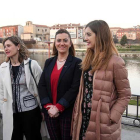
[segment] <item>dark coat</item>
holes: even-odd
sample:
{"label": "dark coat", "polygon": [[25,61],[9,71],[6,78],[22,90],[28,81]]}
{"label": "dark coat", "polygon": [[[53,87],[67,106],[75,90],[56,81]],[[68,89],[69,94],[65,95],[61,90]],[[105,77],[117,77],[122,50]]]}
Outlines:
{"label": "dark coat", "polygon": [[[57,89],[57,103],[58,103],[65,107],[65,109],[62,114],[61,116],[67,116],[71,117],[74,104],[74,103],[78,93],[80,83],[81,71],[80,67],[81,59],[69,55],[64,65],[59,78]],[[42,106],[43,106],[48,103],[52,103],[51,83],[51,74],[55,65],[57,58],[57,56],[51,58],[46,60],[43,72],[38,85],[39,93]]]}

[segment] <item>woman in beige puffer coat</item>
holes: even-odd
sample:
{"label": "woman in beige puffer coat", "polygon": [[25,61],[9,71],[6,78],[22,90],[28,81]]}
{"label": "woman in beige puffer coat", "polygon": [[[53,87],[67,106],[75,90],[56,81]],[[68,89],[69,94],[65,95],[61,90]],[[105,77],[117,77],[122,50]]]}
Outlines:
{"label": "woman in beige puffer coat", "polygon": [[110,30],[106,22],[102,20],[96,20],[87,24],[85,30],[85,39],[87,43],[87,53],[82,63],[81,67],[83,71],[82,73],[80,86],[73,113],[72,126],[72,136],[73,140],[121,140],[121,117],[130,99],[131,95],[130,87],[128,77],[127,71],[123,59],[118,56],[118,53],[114,45],[110,31]]}

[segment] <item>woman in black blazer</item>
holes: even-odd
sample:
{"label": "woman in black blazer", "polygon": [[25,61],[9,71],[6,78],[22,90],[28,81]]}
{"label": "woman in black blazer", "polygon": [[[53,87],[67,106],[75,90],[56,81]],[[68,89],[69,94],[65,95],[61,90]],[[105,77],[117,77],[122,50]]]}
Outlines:
{"label": "woman in black blazer", "polygon": [[42,104],[46,122],[50,136],[51,140],[71,140],[70,132],[71,128],[71,122],[72,112],[75,100],[78,93],[80,81],[81,71],[80,67],[81,59],[75,57],[75,52],[71,37],[68,31],[64,29],[61,29],[56,32],[54,45],[53,46],[53,53],[54,57],[51,58],[46,60],[43,72],[38,86],[39,90],[40,97],[41,103]]}

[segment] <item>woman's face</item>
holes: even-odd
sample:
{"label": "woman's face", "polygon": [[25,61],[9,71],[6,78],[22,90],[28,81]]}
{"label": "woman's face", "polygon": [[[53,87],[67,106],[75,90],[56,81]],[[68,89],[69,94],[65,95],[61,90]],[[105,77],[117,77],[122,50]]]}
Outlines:
{"label": "woman's face", "polygon": [[59,34],[56,35],[55,44],[56,48],[58,52],[58,54],[61,53],[65,54],[63,53],[68,53],[69,51],[69,49],[71,45],[70,39],[68,35],[69,34],[63,33]]}
{"label": "woman's face", "polygon": [[19,46],[15,46],[15,44],[9,40],[8,40],[6,41],[5,41],[4,45],[4,49],[6,56],[10,58],[15,56],[19,54],[19,50],[18,52],[19,48]]}
{"label": "woman's face", "polygon": [[94,49],[95,45],[96,34],[88,27],[85,29],[85,40],[87,43],[87,48],[92,49]]}

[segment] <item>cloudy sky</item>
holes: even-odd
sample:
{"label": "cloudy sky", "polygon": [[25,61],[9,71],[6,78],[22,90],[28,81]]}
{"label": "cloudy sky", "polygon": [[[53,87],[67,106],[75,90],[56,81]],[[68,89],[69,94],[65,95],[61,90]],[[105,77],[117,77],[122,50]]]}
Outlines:
{"label": "cloudy sky", "polygon": [[100,19],[104,20],[108,23],[110,27],[132,27],[136,25],[140,25],[140,0],[129,0],[131,1],[125,0],[78,0],[1,0],[0,3],[0,26],[12,25],[16,25],[19,24],[24,26],[27,20],[28,21],[32,21],[34,25],[35,24],[38,24],[51,26],[55,24],[61,24],[74,23],[83,25],[93,20]]}

